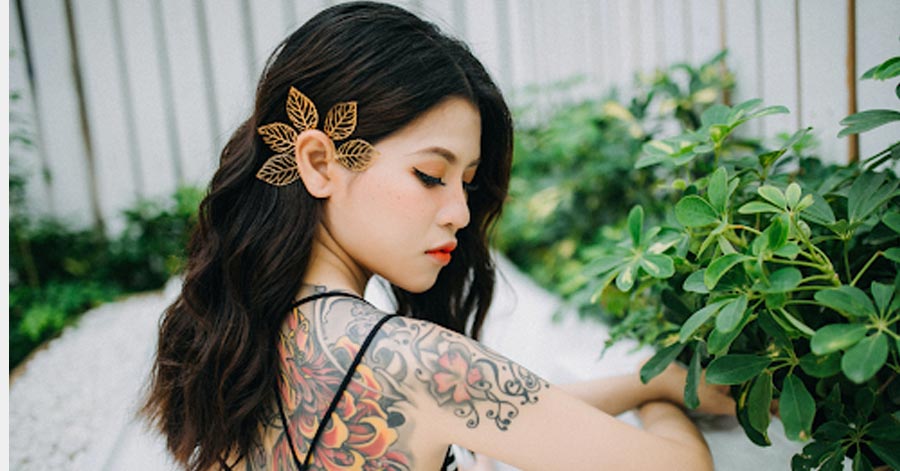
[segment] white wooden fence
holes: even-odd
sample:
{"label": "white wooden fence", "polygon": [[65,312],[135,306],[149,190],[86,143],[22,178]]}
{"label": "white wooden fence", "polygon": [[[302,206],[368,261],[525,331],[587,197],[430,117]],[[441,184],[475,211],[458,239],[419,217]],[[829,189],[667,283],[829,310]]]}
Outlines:
{"label": "white wooden fence", "polygon": [[[25,97],[10,104],[13,112],[28,115],[37,144],[34,149],[11,148],[11,160],[30,174],[28,198],[32,210],[88,225],[103,221],[115,232],[121,210],[139,198],[168,195],[181,184],[203,184],[209,179],[225,139],[251,110],[253,88],[267,56],[281,39],[322,8],[336,2],[317,0],[14,0],[10,2],[10,87]],[[845,162],[853,152],[848,139],[837,139],[838,121],[850,113],[853,98],[859,110],[897,105],[892,83],[863,81],[853,90],[848,79],[900,52],[900,0],[409,0],[395,2],[434,21],[448,31],[467,40],[514,102],[526,86],[551,84],[578,75],[588,79],[578,93],[597,96],[613,85],[628,87],[634,73],[682,61],[700,63],[726,46],[731,51],[729,63],[738,78],[734,102],[753,97],[790,107],[792,115],[771,116],[755,130],[769,135],[813,125],[825,160]],[[859,138],[859,155],[865,158],[898,138],[897,126],[889,126]]]}

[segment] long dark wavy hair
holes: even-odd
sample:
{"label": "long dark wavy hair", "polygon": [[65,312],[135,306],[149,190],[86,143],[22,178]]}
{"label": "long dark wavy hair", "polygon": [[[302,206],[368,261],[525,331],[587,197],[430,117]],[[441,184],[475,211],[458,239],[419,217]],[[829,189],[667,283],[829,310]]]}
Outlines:
{"label": "long dark wavy hair", "polygon": [[163,314],[148,397],[142,412],[163,434],[176,461],[192,471],[226,466],[228,457],[244,457],[259,443],[258,430],[272,396],[279,368],[276,352],[277,333],[302,282],[310,257],[311,244],[322,214],[322,202],[309,195],[301,180],[283,187],[270,186],[254,177],[271,153],[256,131],[259,126],[274,122],[289,122],[284,108],[290,86],[298,88],[322,111],[341,101],[358,101],[358,124],[354,136],[376,144],[449,96],[462,97],[475,105],[481,113],[481,161],[474,182],[479,188],[468,196],[471,223],[457,233],[459,245],[450,264],[441,271],[434,286],[424,293],[411,293],[392,286],[399,312],[477,338],[492,298],[495,276],[487,240],[507,193],[512,151],[512,120],[502,95],[484,68],[463,43],[443,34],[437,27],[400,8],[383,4],[363,2],[337,5],[318,14],[283,41],[269,59],[258,85],[253,113],[236,131],[221,153],[220,163],[199,210],[199,223],[192,236],[181,295]]}

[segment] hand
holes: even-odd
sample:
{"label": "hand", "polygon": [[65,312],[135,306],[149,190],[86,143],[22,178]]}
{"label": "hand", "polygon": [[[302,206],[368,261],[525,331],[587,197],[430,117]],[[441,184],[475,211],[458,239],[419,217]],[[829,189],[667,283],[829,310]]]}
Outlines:
{"label": "hand", "polygon": [[[729,396],[729,386],[706,384],[705,379],[705,370],[701,375],[697,391],[700,404],[695,410],[702,413],[717,415],[736,415],[736,405],[734,399]],[[686,407],[684,400],[684,391],[687,379],[687,372],[685,368],[675,364],[670,364],[662,373],[650,381],[651,385],[655,383],[661,388],[661,397],[682,407]]]}

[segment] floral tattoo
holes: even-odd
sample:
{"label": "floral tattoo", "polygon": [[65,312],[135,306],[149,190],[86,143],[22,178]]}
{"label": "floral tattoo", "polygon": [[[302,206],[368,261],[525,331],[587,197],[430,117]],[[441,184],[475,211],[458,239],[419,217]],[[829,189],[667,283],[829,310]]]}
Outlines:
{"label": "floral tattoo", "polygon": [[[382,327],[365,354],[365,360],[358,365],[334,412],[326,423],[323,416],[365,338],[383,314],[364,302],[349,298],[335,298],[309,304],[292,310],[280,335],[278,350],[280,365],[279,392],[290,429],[285,432],[275,410],[265,425],[278,431],[273,442],[263,448],[274,450],[268,458],[263,450],[247,457],[247,469],[267,468],[290,469],[294,467],[291,446],[302,461],[309,451],[309,445],[320,426],[325,426],[310,462],[310,469],[321,470],[357,469],[407,471],[413,469],[412,455],[399,440],[401,428],[415,429],[408,412],[415,401],[408,396],[412,390],[421,390],[473,429],[487,423],[504,432],[512,426],[522,407],[539,402],[539,394],[550,385],[531,372],[470,340],[428,322],[404,318],[393,319]],[[329,316],[339,303],[352,306],[349,321],[338,322]]]}

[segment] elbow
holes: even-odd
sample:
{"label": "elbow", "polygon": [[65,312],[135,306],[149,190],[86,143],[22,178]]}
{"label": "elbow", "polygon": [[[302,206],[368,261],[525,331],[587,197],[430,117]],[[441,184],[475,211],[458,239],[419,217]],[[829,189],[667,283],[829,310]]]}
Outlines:
{"label": "elbow", "polygon": [[693,471],[714,471],[714,464],[713,459],[709,450],[705,445],[701,446],[693,446],[685,450],[687,456],[685,458],[686,468]]}

